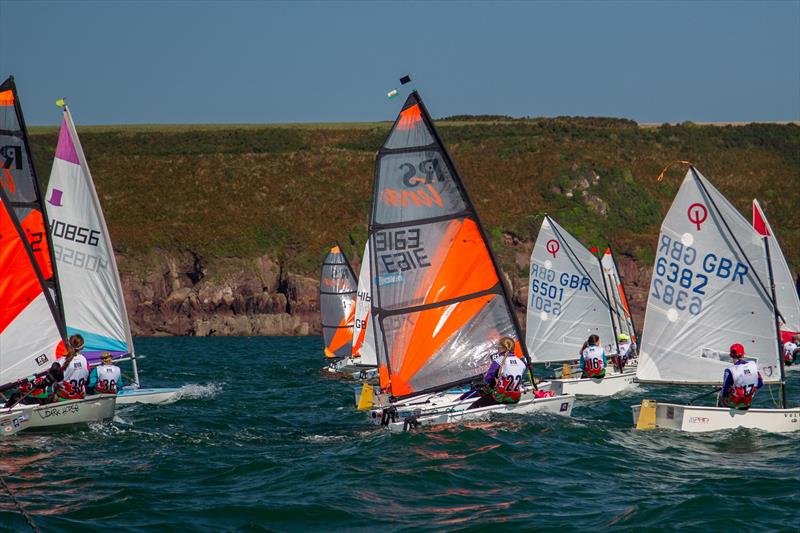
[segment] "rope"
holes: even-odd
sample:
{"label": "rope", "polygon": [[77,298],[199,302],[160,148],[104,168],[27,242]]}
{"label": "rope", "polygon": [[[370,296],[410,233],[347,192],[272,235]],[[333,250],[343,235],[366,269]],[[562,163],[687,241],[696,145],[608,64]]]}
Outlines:
{"label": "rope", "polygon": [[11,500],[19,513],[23,516],[31,528],[34,533],[41,533],[41,532],[35,523],[32,517],[25,509],[20,502],[19,502],[10,488],[7,484],[4,478],[0,475],[0,484],[8,495]]}
{"label": "rope", "polygon": [[692,166],[694,165],[691,162],[683,160],[674,160],[667,164],[661,172],[657,178],[658,182],[662,181],[664,177],[666,172],[673,166],[679,164],[686,164]]}

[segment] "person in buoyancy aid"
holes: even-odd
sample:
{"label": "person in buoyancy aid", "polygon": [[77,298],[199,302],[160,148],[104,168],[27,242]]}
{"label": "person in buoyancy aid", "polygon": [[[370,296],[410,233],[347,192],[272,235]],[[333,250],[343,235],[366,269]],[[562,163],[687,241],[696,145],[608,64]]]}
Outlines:
{"label": "person in buoyancy aid", "polygon": [[84,340],[82,336],[77,333],[69,337],[69,344],[72,350],[75,354],[69,363],[64,368],[64,376],[63,380],[55,384],[55,398],[59,401],[64,401],[84,398],[89,376],[89,364],[84,355],[80,353],[84,346]]}
{"label": "person in buoyancy aid", "polygon": [[749,409],[757,390],[763,386],[763,381],[755,361],[744,361],[744,347],[737,343],[730,346],[730,356],[735,363],[724,371],[723,386],[719,396],[718,404],[722,407],[729,407],[742,410]]}
{"label": "person in buoyancy aid", "polygon": [[600,341],[599,337],[594,334],[588,338],[585,349],[581,350],[580,365],[582,372],[581,378],[589,378],[602,379],[605,375],[607,360],[604,349],[599,345]]}
{"label": "person in buoyancy aid", "polygon": [[484,375],[482,385],[479,390],[480,398],[467,408],[471,409],[498,404],[513,404],[518,403],[521,397],[522,381],[526,367],[525,363],[516,356],[514,352],[515,342],[509,337],[503,337],[498,341],[500,352],[492,356],[492,363]]}
{"label": "person in buoyancy aid", "polygon": [[784,363],[790,366],[800,362],[800,335],[794,335],[790,341],[783,344],[783,351]]}
{"label": "person in buoyancy aid", "polygon": [[618,355],[613,358],[614,363],[619,372],[622,372],[629,359],[634,355],[633,345],[630,336],[624,333],[620,333],[617,340],[617,344],[619,351]]}
{"label": "person in buoyancy aid", "polygon": [[54,362],[45,375],[33,379],[22,384],[16,392],[10,396],[5,405],[6,409],[18,403],[25,405],[43,405],[53,402],[53,395],[52,386],[57,382],[63,380],[63,371],[59,363]]}
{"label": "person in buoyancy aid", "polygon": [[89,377],[89,388],[92,394],[116,394],[123,385],[123,380],[121,371],[119,367],[113,364],[111,354],[106,352],[101,355],[101,364],[91,370]]}

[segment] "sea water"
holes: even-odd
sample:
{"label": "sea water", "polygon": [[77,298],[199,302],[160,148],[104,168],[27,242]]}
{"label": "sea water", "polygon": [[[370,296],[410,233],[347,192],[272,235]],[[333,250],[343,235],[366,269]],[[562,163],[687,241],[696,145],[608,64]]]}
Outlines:
{"label": "sea water", "polygon": [[[309,338],[137,338],[142,384],[148,387],[183,387],[182,399],[174,404],[121,406],[112,422],[40,433],[24,432],[0,442],[0,475],[42,532],[99,530],[126,531],[348,531],[627,530],[797,530],[800,526],[800,434],[781,435],[743,429],[696,435],[663,430],[634,432],[630,407],[645,398],[688,400],[703,389],[641,386],[631,393],[609,399],[577,400],[572,418],[538,415],[436,428],[413,434],[392,434],[370,424],[364,414],[353,410],[353,385],[337,381],[320,372],[323,363],[321,339]],[[0,531],[26,531],[31,529],[5,490],[0,486]],[[790,404],[800,404],[800,373],[790,373]],[[769,390],[759,392],[760,403],[770,403]]]}

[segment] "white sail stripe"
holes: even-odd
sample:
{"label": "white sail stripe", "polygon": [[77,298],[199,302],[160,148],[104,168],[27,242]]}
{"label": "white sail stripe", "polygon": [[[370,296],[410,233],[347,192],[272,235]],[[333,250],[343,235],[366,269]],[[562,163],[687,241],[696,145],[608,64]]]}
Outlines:
{"label": "white sail stripe", "polygon": [[0,335],[0,383],[7,383],[48,369],[55,360],[55,349],[60,341],[61,337],[44,293],[42,292],[28,304],[25,308],[5,329]]}

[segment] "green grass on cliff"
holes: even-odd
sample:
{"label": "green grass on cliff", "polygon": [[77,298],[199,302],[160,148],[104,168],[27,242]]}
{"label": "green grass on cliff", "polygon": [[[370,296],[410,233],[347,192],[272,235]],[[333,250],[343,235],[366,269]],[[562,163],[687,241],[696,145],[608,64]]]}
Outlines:
{"label": "green grass on cliff", "polygon": [[[205,257],[271,255],[283,259],[288,270],[314,274],[330,242],[339,239],[348,251],[359,254],[365,239],[376,151],[386,137],[390,122],[356,124],[105,126],[78,127],[116,247],[135,256],[153,249],[189,249]],[[759,197],[791,263],[800,266],[800,128],[796,125],[758,124],[731,126],[666,125],[643,128],[628,120],[593,118],[518,119],[457,117],[436,123],[495,245],[509,232],[523,239],[534,239],[543,213],[548,213],[589,246],[610,244],[645,263],[651,260],[660,224],[686,168],[671,169],[662,183],[655,179],[666,163],[676,159],[690,160],[746,215],[753,197]],[[31,128],[36,166],[44,183],[48,178],[57,139],[56,128]],[[513,269],[513,250],[496,249],[505,267]]]}

